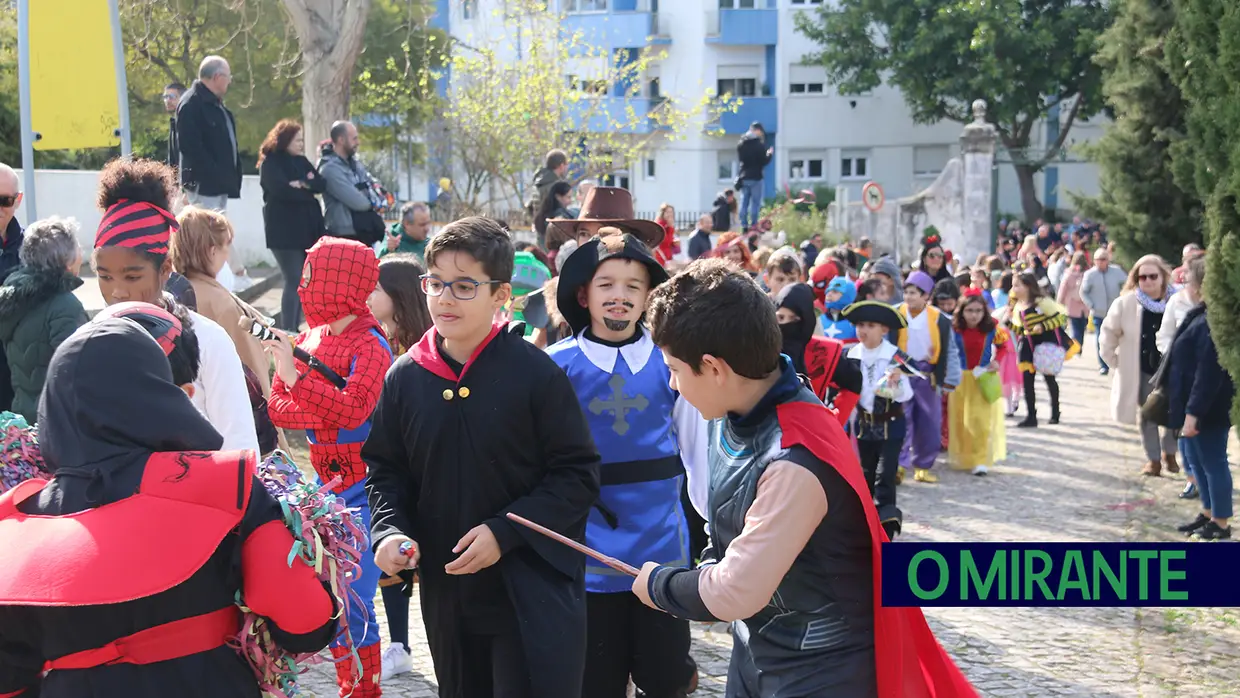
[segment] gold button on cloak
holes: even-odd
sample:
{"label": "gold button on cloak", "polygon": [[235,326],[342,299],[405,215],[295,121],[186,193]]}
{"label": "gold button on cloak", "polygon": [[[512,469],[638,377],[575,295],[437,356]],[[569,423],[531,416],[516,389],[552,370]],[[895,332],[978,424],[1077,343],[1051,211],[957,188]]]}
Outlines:
{"label": "gold button on cloak", "polygon": [[445,400],[451,400],[454,396],[454,392],[450,389],[445,389],[442,394]]}
{"label": "gold button on cloak", "polygon": [[468,398],[470,395],[470,391],[468,387],[461,387],[458,392],[461,398]]}

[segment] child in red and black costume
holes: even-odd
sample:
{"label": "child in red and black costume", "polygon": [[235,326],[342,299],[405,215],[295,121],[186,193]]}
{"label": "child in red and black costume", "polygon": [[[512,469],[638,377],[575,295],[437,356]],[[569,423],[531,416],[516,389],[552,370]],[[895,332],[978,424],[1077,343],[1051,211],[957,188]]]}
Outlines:
{"label": "child in red and black costume", "polygon": [[[84,325],[61,345],[52,358],[39,415],[41,451],[53,478],[23,482],[0,498],[0,541],[5,559],[0,578],[0,696],[134,698],[175,695],[189,698],[260,697],[258,682],[243,658],[225,643],[235,638],[242,623],[235,596],[241,591],[249,608],[266,618],[274,640],[288,652],[315,652],[325,646],[335,632],[334,603],[309,566],[286,556],[294,543],[276,502],[255,476],[255,455],[248,451],[218,452],[223,438],[192,405],[182,386],[193,382],[193,356],[167,356],[191,349],[179,320],[156,306],[133,303],[109,308],[115,315]],[[135,531],[141,531],[142,546],[133,546]]]}
{"label": "child in red and black costume", "polygon": [[845,356],[846,345],[838,340],[815,336],[814,291],[808,284],[798,283],[784,287],[776,297],[776,314],[783,340],[781,352],[790,358],[797,373],[809,378],[811,388],[817,397],[831,408],[842,425],[848,421],[859,398],[863,383],[859,362]]}
{"label": "child in red and black costume", "polygon": [[[385,375],[393,360],[381,326],[365,302],[379,282],[378,260],[370,248],[355,241],[324,236],[308,252],[298,293],[310,329],[300,334],[290,343],[285,336],[264,343],[275,357],[276,369],[268,407],[273,421],[279,427],[305,429],[310,443],[311,462],[323,483],[340,478],[334,490],[350,507],[358,509],[363,529],[370,526],[370,513],[364,489],[366,467],[359,455],[370,430],[371,415],[377,403]],[[380,574],[371,556],[362,554],[362,575],[351,584],[363,604],[349,606],[350,638],[339,638],[332,644],[340,695],[367,698],[380,696],[380,635],[373,602]],[[328,371],[313,368],[293,358],[293,344],[311,355],[315,363]],[[345,380],[340,388],[325,373],[330,372]],[[360,683],[354,668],[355,659],[361,662]]]}

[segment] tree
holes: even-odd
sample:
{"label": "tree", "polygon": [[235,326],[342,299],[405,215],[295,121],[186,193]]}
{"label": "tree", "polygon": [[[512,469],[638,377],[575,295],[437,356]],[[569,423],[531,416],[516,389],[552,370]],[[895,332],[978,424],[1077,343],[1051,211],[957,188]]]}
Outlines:
{"label": "tree", "polygon": [[[1002,146],[1011,156],[1021,191],[1023,212],[1028,221],[1043,217],[1044,211],[1035,188],[1034,175],[1061,154],[1075,120],[1093,117],[1101,109],[1100,68],[1091,61],[1098,36],[1109,25],[1110,14],[1105,0],[1025,0],[1021,2],[975,2],[968,0],[841,0],[833,6],[795,14],[795,27],[822,48],[804,60],[822,64],[841,93],[863,93],[887,82],[900,90],[917,123],[930,124],[946,119],[964,124],[972,121],[970,104],[980,97],[988,102],[988,117],[997,129]],[[1034,128],[1058,108],[1061,124],[1058,136],[1045,151],[1031,151]]]}
{"label": "tree", "polygon": [[[1240,89],[1240,16],[1231,0],[1175,0],[1175,26],[1168,34],[1166,64],[1187,105],[1188,135],[1173,152],[1181,180],[1191,180],[1198,197],[1204,202],[1208,268],[1205,287],[1209,323],[1221,365],[1233,376],[1240,376],[1240,323],[1235,322],[1240,310],[1240,154],[1235,149],[1240,140],[1240,103],[1233,97]],[[1240,418],[1240,399],[1232,409],[1233,419]]]}
{"label": "tree", "polygon": [[430,141],[441,148],[431,159],[454,165],[465,177],[455,185],[456,201],[474,212],[503,207],[527,197],[527,177],[540,166],[547,151],[558,148],[567,152],[577,178],[604,176],[628,166],[641,154],[666,141],[685,137],[693,127],[708,129],[718,114],[735,107],[733,98],[716,99],[713,92],[696,87],[677,91],[670,75],[662,75],[661,97],[647,97],[648,73],[665,55],[655,50],[613,49],[579,33],[565,29],[562,17],[541,0],[509,0],[504,10],[483,21],[490,21],[487,45],[473,46],[457,41],[451,47],[451,92],[443,107],[443,121]]}
{"label": "tree", "polygon": [[1097,143],[1084,148],[1087,156],[1099,165],[1100,193],[1097,197],[1076,199],[1083,214],[1107,222],[1110,236],[1122,257],[1131,262],[1144,254],[1155,253],[1176,261],[1184,244],[1202,241],[1202,207],[1190,176],[1176,179],[1173,151],[1187,135],[1186,104],[1166,68],[1163,43],[1176,22],[1172,0],[1124,0],[1117,12],[1114,24],[1103,34],[1095,60],[1103,70],[1103,93],[1114,114],[1114,122]]}
{"label": "tree", "polygon": [[326,138],[333,122],[348,117],[355,64],[361,51],[372,0],[282,0],[299,42],[302,64],[302,111],[307,143],[315,144]]}
{"label": "tree", "polygon": [[126,63],[134,151],[140,155],[163,158],[169,124],[160,97],[164,85],[176,81],[188,86],[196,77],[201,59],[216,53],[229,60],[234,78],[225,101],[237,120],[237,137],[245,168],[253,169],[259,143],[277,120],[297,114],[301,101],[300,81],[296,71],[297,45],[288,28],[279,0],[120,0],[122,33],[127,52]]}

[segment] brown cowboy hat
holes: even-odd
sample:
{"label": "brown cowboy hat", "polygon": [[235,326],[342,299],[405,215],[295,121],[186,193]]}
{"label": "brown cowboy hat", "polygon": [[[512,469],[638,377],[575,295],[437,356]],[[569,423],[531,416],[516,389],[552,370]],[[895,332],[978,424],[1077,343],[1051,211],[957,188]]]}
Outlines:
{"label": "brown cowboy hat", "polygon": [[575,239],[579,232],[588,232],[592,237],[604,226],[620,228],[623,232],[631,233],[648,246],[654,248],[663,242],[665,233],[661,225],[653,221],[636,219],[632,196],[630,192],[624,188],[596,186],[588,192],[577,219],[547,219],[548,229],[554,228],[569,239]]}

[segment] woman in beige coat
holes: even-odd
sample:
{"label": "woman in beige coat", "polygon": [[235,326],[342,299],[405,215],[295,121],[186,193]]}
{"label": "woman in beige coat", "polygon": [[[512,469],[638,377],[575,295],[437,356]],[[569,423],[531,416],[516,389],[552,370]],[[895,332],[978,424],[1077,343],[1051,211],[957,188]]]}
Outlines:
{"label": "woman in beige coat", "polygon": [[1112,417],[1120,423],[1139,426],[1146,459],[1143,475],[1158,476],[1164,466],[1169,473],[1179,472],[1176,437],[1172,430],[1163,429],[1160,440],[1158,425],[1145,420],[1140,414],[1140,408],[1152,390],[1150,382],[1162,359],[1156,341],[1168,300],[1174,291],[1170,283],[1171,270],[1162,258],[1156,255],[1145,255],[1132,267],[1122,293],[1112,304],[1100,329],[1100,357],[1113,371],[1111,398]]}
{"label": "woman in beige coat", "polygon": [[269,398],[271,390],[269,361],[259,341],[248,330],[250,320],[266,320],[258,312],[243,302],[216,280],[216,274],[227,261],[234,233],[231,225],[223,215],[211,210],[190,206],[182,210],[178,217],[179,229],[172,234],[169,256],[175,269],[189,280],[195,291],[198,312],[223,327],[231,338],[243,365],[252,372],[261,387],[264,398]]}

